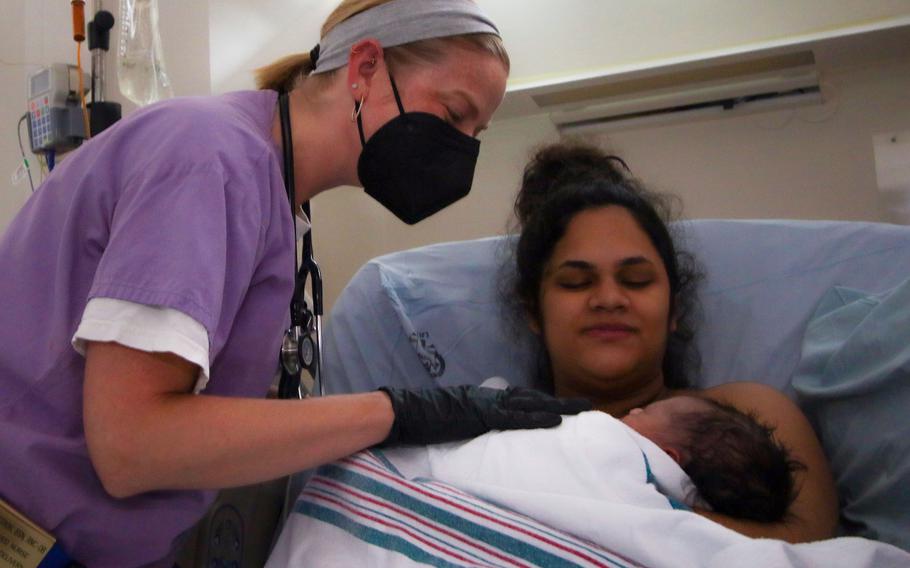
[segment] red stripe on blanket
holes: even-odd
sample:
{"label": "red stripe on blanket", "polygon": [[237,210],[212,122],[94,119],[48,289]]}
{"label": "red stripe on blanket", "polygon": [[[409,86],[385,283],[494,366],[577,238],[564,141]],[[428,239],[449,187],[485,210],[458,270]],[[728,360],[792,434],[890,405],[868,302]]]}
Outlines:
{"label": "red stripe on blanket", "polygon": [[312,479],[310,483],[327,485],[343,493],[347,493],[358,499],[368,502],[380,508],[387,509],[427,527],[434,531],[444,534],[467,545],[478,549],[490,555],[520,567],[528,567],[533,565],[520,563],[514,559],[482,545],[482,541],[466,537],[461,534],[442,527],[404,509],[396,506],[392,503],[371,497],[366,493],[338,483],[327,478],[321,476]]}
{"label": "red stripe on blanket", "polygon": [[341,460],[341,461],[385,478],[401,486],[407,487],[433,500],[444,503],[449,506],[484,519],[501,526],[520,533],[577,557],[581,558],[597,566],[608,568],[610,567],[597,559],[547,538],[541,534],[536,534],[529,530],[454,502],[449,499],[425,490],[420,486],[403,478],[392,475],[385,470],[368,463],[360,463],[351,456]]}
{"label": "red stripe on blanket", "polygon": [[317,493],[306,491],[302,492],[309,497],[318,500],[323,500],[348,511],[352,514],[389,528],[396,529],[406,534],[414,540],[419,542],[444,554],[455,558],[463,562],[468,562],[475,566],[479,566],[475,561],[459,555],[433,543],[430,541],[419,536],[399,523],[398,525],[361,512],[336,499]]}

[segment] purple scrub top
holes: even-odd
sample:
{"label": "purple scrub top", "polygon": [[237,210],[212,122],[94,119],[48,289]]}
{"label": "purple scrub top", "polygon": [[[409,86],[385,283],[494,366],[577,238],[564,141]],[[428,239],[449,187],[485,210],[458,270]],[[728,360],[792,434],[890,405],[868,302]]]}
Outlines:
{"label": "purple scrub top", "polygon": [[179,310],[202,324],[208,332],[211,379],[203,395],[264,397],[277,368],[278,353],[293,289],[294,241],[292,218],[282,181],[280,150],[270,136],[277,105],[275,91],[233,93],[217,97],[174,99],[137,111],[65,158],[25,205],[0,240],[0,496],[58,538],[71,557],[93,568],[140,566],[169,556],[175,538],[198,521],[216,496],[212,491],[157,491],[125,499],[114,499],[104,491],[88,456],[82,421],[84,360],[70,344],[89,298],[104,297]]}

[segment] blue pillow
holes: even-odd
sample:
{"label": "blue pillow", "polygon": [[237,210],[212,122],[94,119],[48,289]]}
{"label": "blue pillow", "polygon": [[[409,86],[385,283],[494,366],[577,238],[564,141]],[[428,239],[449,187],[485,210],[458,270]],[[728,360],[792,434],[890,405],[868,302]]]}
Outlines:
{"label": "blue pillow", "polygon": [[841,501],[841,530],[846,534],[876,539],[910,550],[910,398],[910,283],[910,279],[885,293],[869,294],[846,288],[833,288],[823,297],[805,333],[801,360],[792,383],[801,404],[815,427],[832,468]]}

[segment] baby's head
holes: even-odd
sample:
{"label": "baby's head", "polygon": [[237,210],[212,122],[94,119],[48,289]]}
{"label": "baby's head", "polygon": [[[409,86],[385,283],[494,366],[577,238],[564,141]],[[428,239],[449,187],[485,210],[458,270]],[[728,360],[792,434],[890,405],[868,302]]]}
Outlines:
{"label": "baby's head", "polygon": [[678,396],[652,403],[646,407],[633,409],[621,420],[642,435],[651,440],[673,458],[688,475],[704,500],[717,512],[735,517],[767,522],[780,521],[797,494],[793,474],[804,466],[790,457],[789,451],[774,438],[773,429],[758,422],[755,418],[732,407],[709,399],[692,396]]}

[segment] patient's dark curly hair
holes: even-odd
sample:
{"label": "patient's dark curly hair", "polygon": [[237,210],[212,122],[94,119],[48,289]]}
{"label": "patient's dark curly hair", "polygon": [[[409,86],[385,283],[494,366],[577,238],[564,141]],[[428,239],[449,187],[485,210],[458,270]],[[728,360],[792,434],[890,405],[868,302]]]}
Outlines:
{"label": "patient's dark curly hair", "polygon": [[805,468],[803,464],[791,458],[789,450],[773,437],[773,428],[759,422],[754,415],[744,413],[733,407],[710,399],[702,399],[708,404],[703,409],[676,413],[673,423],[684,451],[682,468],[687,473],[703,499],[717,512],[734,517],[764,522],[776,522],[782,520],[798,493],[794,480],[794,473]]}
{"label": "patient's dark curly hair", "polygon": [[[608,206],[618,206],[627,209],[648,237],[659,254],[666,268],[670,285],[670,312],[676,319],[676,330],[669,335],[663,363],[664,382],[668,388],[683,388],[688,386],[693,372],[698,365],[698,356],[692,344],[694,336],[695,288],[701,276],[693,256],[678,248],[667,226],[676,202],[673,197],[648,190],[631,173],[623,160],[596,147],[576,142],[564,142],[541,147],[526,166],[514,209],[520,228],[520,233],[514,251],[514,273],[507,281],[507,290],[518,303],[518,310],[540,321],[539,294],[544,267],[575,216],[583,211]],[[540,372],[549,374],[549,362],[544,362]]]}

